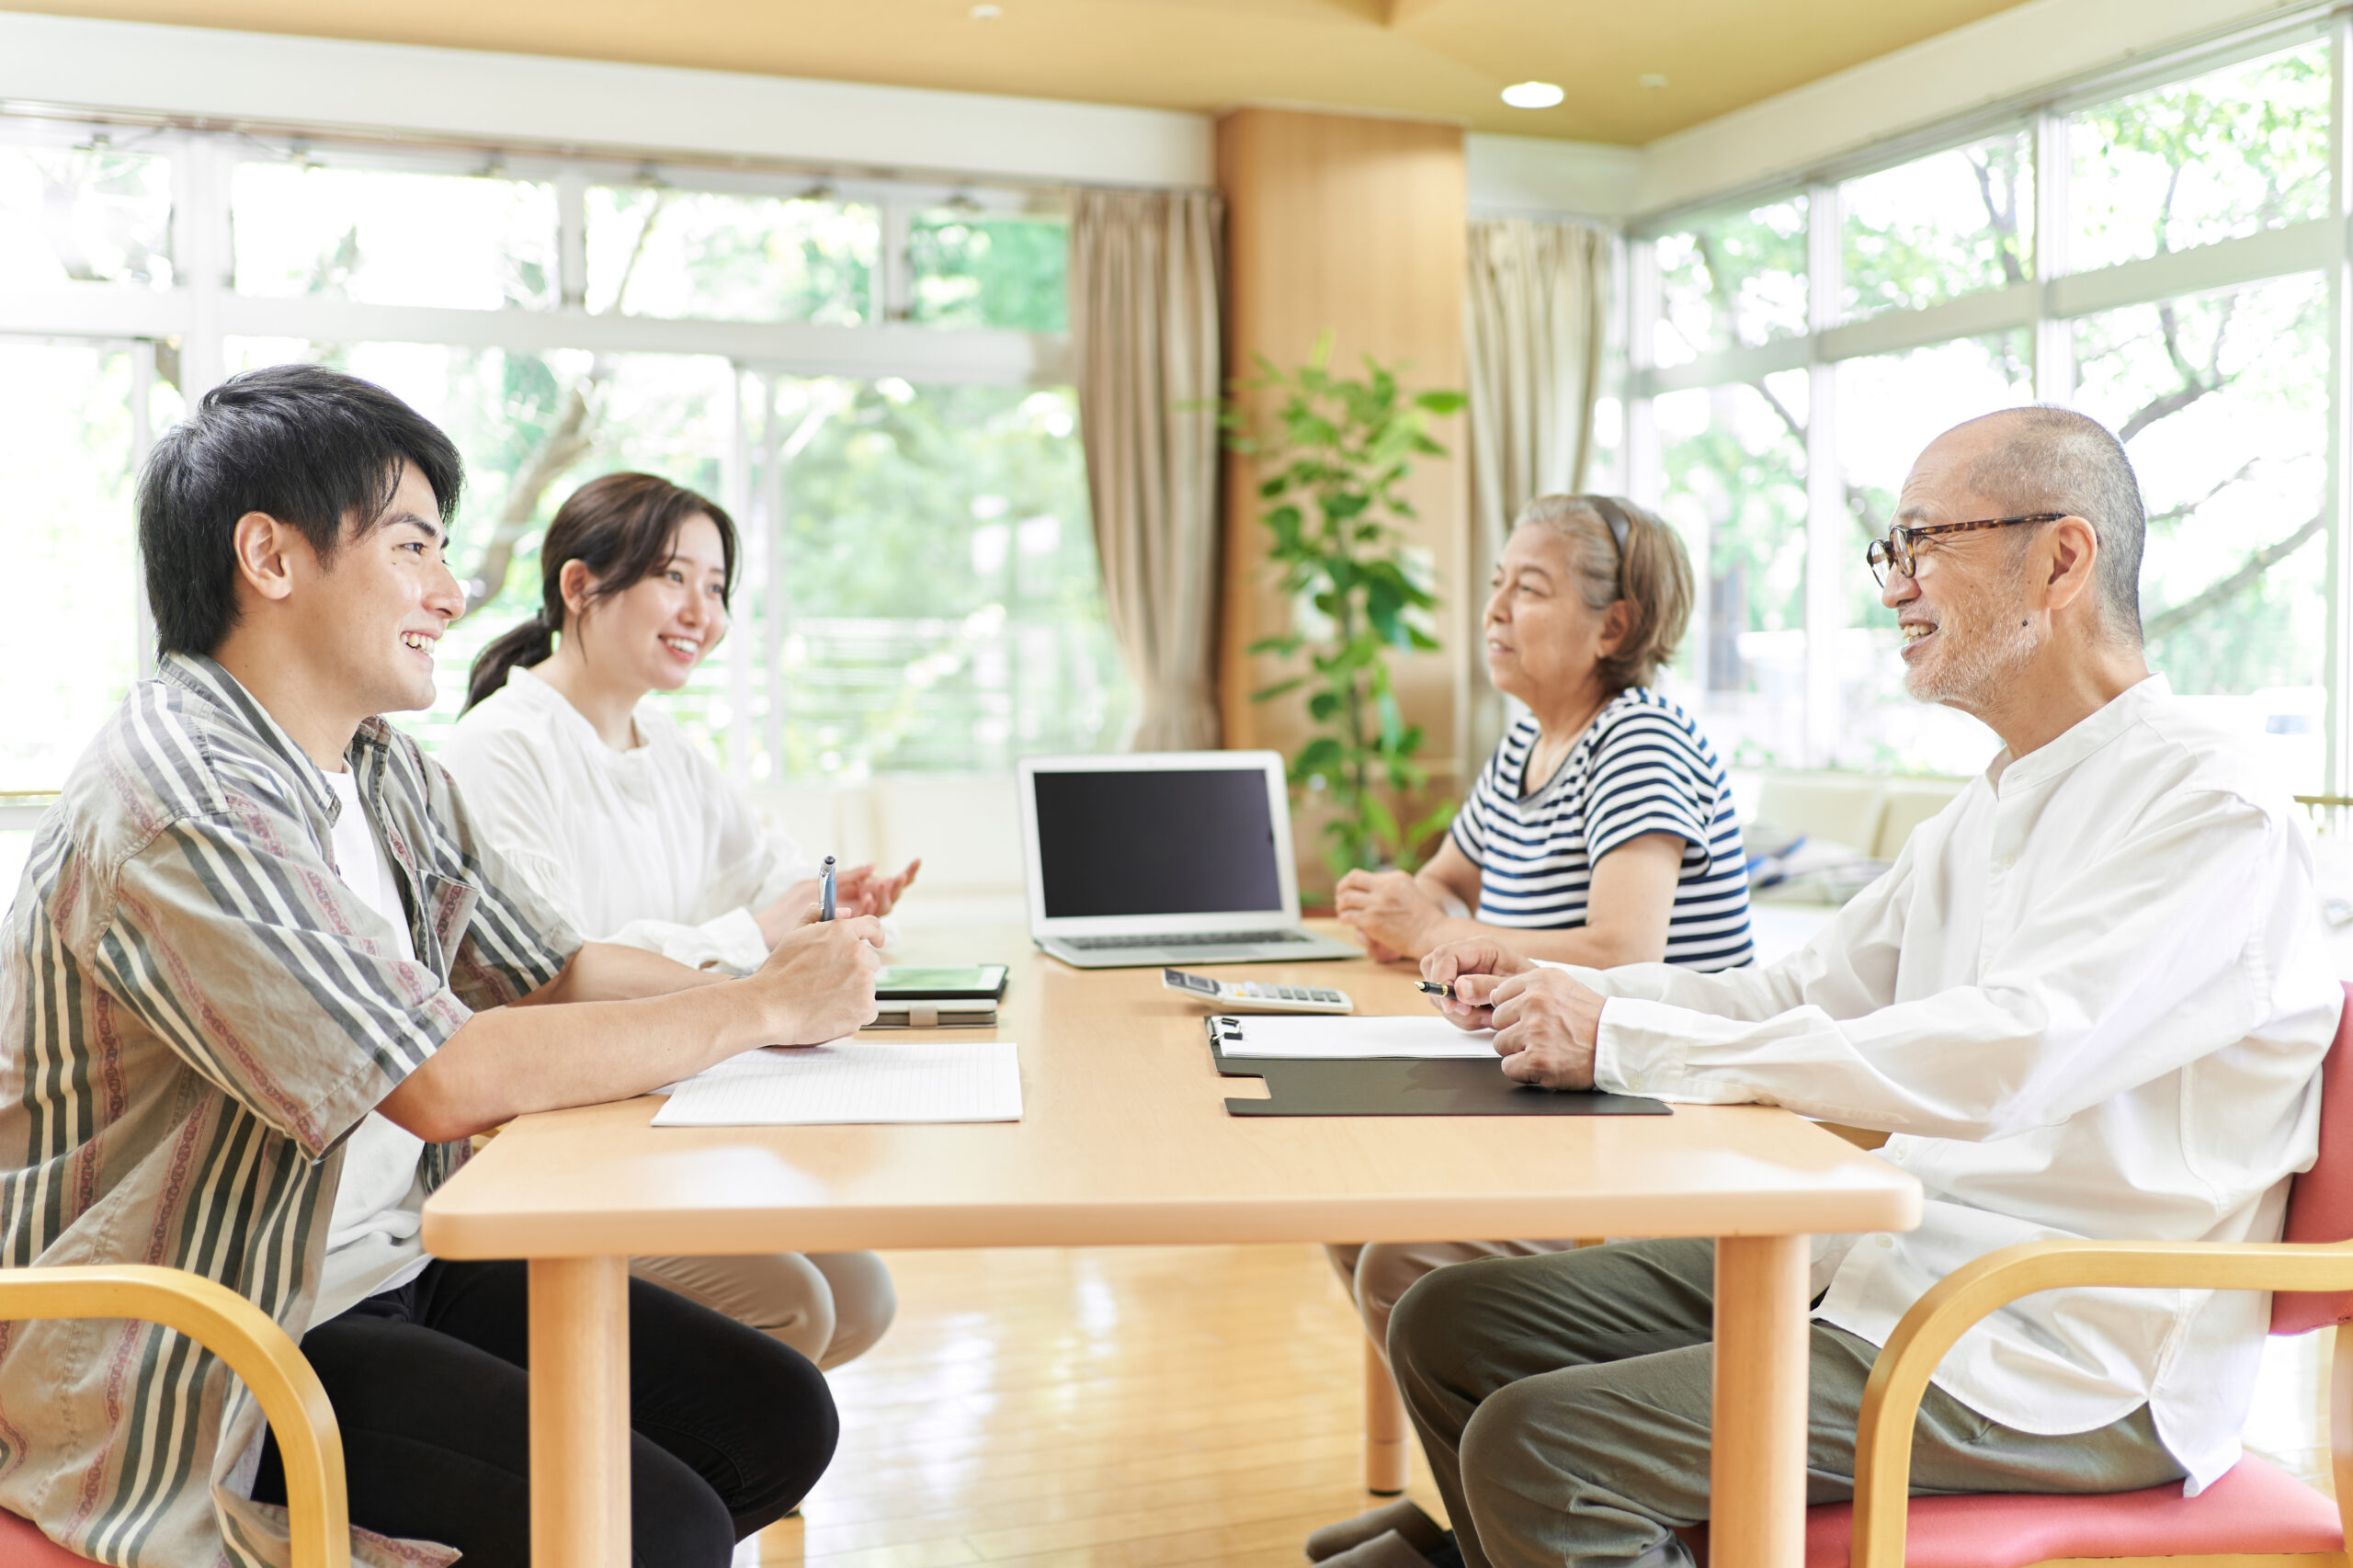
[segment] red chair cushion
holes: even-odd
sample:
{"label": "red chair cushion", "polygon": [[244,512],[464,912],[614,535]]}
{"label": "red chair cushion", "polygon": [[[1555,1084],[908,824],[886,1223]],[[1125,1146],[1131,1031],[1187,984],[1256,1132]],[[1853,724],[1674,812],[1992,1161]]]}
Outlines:
{"label": "red chair cushion", "polygon": [[51,1541],[37,1526],[17,1515],[0,1509],[0,1568],[91,1568],[91,1561],[71,1552]]}
{"label": "red chair cushion", "polygon": [[[2333,1243],[2353,1238],[2353,1003],[2349,1003],[2321,1071],[2321,1108],[2319,1150],[2313,1168],[2292,1179],[2282,1240],[2293,1243]],[[2271,1334],[2292,1335],[2353,1319],[2353,1291],[2342,1292],[2278,1292],[2272,1297]],[[2348,998],[2353,1000],[2353,984],[2347,985]]]}
{"label": "red chair cushion", "polygon": [[[2004,1494],[1915,1497],[1910,1503],[1905,1568],[2018,1568],[2056,1558],[2336,1551],[2345,1546],[2337,1506],[2323,1494],[2250,1454],[2195,1499],[2184,1499],[2178,1483],[2129,1493],[2084,1495]],[[1804,1568],[1847,1568],[1852,1535],[1852,1506],[1820,1506],[1808,1510]]]}

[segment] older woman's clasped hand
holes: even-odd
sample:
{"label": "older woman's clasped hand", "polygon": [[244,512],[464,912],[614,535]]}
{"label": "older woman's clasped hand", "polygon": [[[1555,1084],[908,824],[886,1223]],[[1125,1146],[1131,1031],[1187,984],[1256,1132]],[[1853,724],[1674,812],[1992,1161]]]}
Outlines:
{"label": "older woman's clasped hand", "polygon": [[1558,1091],[1592,1088],[1596,1040],[1604,998],[1559,968],[1539,967],[1491,938],[1477,938],[1439,946],[1422,960],[1424,979],[1454,986],[1455,997],[1437,999],[1441,1013],[1459,1027],[1470,1030],[1491,1028],[1506,1076]]}
{"label": "older woman's clasped hand", "polygon": [[1443,939],[1443,927],[1449,923],[1445,910],[1415,877],[1401,871],[1355,869],[1347,873],[1336,885],[1336,915],[1364,937],[1370,956],[1382,963],[1427,953]]}

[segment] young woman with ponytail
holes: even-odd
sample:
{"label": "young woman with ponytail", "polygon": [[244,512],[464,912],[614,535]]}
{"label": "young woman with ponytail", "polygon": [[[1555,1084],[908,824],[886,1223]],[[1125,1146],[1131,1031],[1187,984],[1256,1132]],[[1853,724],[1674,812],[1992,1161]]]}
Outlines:
{"label": "young woman with ponytail", "polygon": [[[1494,686],[1527,707],[1476,779],[1440,851],[1418,873],[1351,871],[1337,887],[1337,911],[1378,959],[1419,958],[1441,944],[1479,935],[1507,935],[1514,949],[1535,958],[1594,968],[1661,961],[1712,971],[1753,960],[1745,862],[1726,772],[1710,743],[1685,710],[1648,685],[1681,641],[1693,598],[1692,572],[1674,530],[1629,501],[1603,495],[1552,495],[1533,500],[1520,514],[1495,572],[1484,618],[1487,667]],[[1433,1267],[1473,1257],[1563,1250],[1566,1240],[1334,1246],[1331,1251],[1377,1345],[1385,1345],[1388,1313],[1408,1285]]]}
{"label": "young woman with ponytail", "polygon": [[[732,519],[709,499],[651,474],[616,473],[585,483],[557,510],[541,549],[542,601],[539,613],[486,646],[472,668],[466,710],[440,755],[487,842],[579,929],[600,940],[647,949],[696,968],[749,971],[818,903],[815,861],[787,835],[762,828],[746,801],[647,696],[678,689],[726,633],[737,545]],[[633,1272],[766,1332],[826,1368],[853,1358],[879,1339],[895,1311],[890,1277],[873,1254],[634,1259]],[[837,877],[837,914],[888,914],[920,863],[887,879],[862,866]]]}

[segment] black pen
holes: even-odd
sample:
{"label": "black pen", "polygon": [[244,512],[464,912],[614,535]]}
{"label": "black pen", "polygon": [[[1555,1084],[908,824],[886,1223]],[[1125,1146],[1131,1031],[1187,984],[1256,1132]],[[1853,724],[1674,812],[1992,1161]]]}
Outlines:
{"label": "black pen", "polygon": [[1416,981],[1417,988],[1425,994],[1451,1000],[1457,1000],[1457,994],[1452,984],[1436,983],[1426,980]]}

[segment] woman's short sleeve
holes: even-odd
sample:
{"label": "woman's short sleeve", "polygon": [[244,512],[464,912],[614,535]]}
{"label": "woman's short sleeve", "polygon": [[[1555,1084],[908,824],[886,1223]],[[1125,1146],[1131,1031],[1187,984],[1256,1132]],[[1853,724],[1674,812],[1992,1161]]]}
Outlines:
{"label": "woman's short sleeve", "polygon": [[1674,715],[1653,708],[1637,708],[1606,718],[1594,744],[1585,817],[1588,860],[1595,863],[1631,840],[1652,834],[1670,834],[1685,840],[1685,859],[1707,860],[1711,823],[1716,813],[1717,779],[1698,741]]}

